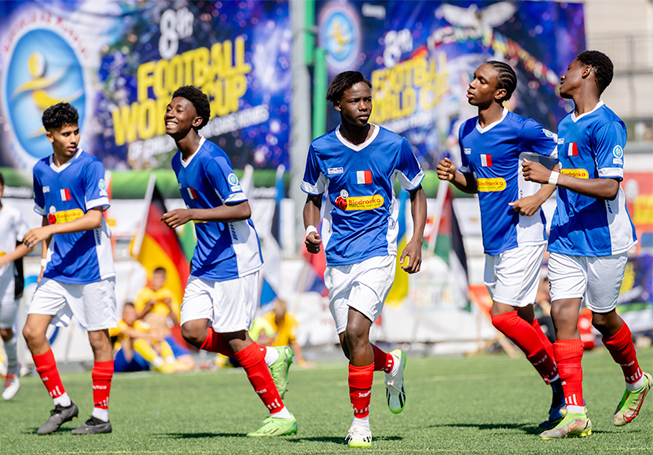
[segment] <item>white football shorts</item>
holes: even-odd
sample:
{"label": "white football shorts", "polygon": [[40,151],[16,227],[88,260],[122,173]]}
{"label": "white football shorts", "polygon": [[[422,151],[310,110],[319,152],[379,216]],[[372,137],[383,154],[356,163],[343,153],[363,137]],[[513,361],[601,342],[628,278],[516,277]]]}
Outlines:
{"label": "white football shorts", "polygon": [[181,308],[181,325],[190,320],[207,319],[212,322],[213,331],[220,333],[228,333],[251,329],[258,305],[259,291],[259,270],[243,277],[225,281],[212,281],[190,275],[186,288]]}
{"label": "white football shorts", "polygon": [[393,284],[396,267],[396,255],[389,255],[370,258],[362,262],[350,265],[340,266],[327,266],[324,276],[325,284],[329,292],[330,310],[336,324],[337,333],[339,334],[345,331],[348,319],[348,311],[350,307],[360,312],[373,322],[378,318],[383,308],[384,302]]}
{"label": "white football shorts", "polygon": [[517,307],[523,307],[535,303],[540,277],[540,271],[546,244],[538,244],[521,246],[493,256],[485,254],[484,282],[493,301]]}
{"label": "white football shorts", "polygon": [[584,305],[595,313],[607,313],[615,309],[628,257],[626,252],[616,255],[597,257],[572,256],[555,253],[550,254],[548,267],[551,301],[564,299],[579,298],[584,298]]}
{"label": "white football shorts", "polygon": [[28,314],[41,314],[54,316],[51,323],[60,327],[68,326],[73,315],[75,316],[82,327],[88,331],[96,331],[117,327],[117,309],[115,293],[115,276],[100,281],[84,284],[72,284],[59,282],[52,279],[43,278],[39,283],[28,308]]}
{"label": "white football shorts", "polygon": [[16,319],[19,303],[19,301],[15,299],[14,284],[13,267],[9,267],[7,272],[0,276],[0,328],[4,329],[8,329],[12,328]]}

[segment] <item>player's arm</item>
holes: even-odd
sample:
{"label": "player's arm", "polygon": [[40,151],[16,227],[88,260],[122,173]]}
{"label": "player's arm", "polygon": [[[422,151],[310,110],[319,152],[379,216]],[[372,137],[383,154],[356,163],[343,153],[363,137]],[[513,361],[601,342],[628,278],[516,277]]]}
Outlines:
{"label": "player's arm", "polygon": [[[322,200],[322,195],[316,195],[308,194],[306,202],[303,211],[304,228],[311,226],[315,228],[319,226]],[[315,254],[319,252],[322,239],[316,229],[314,232],[311,228],[311,232],[306,236],[305,243],[307,250],[311,253]]]}
{"label": "player's arm", "polygon": [[556,185],[578,193],[583,195],[600,199],[613,200],[617,195],[619,188],[619,180],[616,178],[583,179],[551,171],[539,163],[524,160],[522,164],[524,179],[528,181],[533,181],[539,183],[549,183],[552,175],[558,174]]}
{"label": "player's arm", "polygon": [[161,221],[165,223],[170,228],[174,229],[185,224],[190,221],[211,222],[221,222],[225,223],[245,220],[251,218],[251,209],[247,200],[235,203],[223,205],[208,209],[178,209],[167,212],[162,216]]}
{"label": "player's arm", "polygon": [[423,237],[427,215],[427,206],[426,197],[423,189],[420,184],[416,189],[410,191],[411,209],[411,213],[414,228],[412,237],[404,249],[400,258],[400,263],[403,264],[404,260],[408,257],[408,263],[401,268],[408,273],[415,273],[419,271],[421,267],[422,257],[422,251]]}
{"label": "player's arm", "polygon": [[42,227],[33,229],[27,232],[23,238],[23,242],[26,246],[31,248],[38,242],[47,240],[49,245],[49,239],[56,234],[66,234],[87,231],[97,229],[102,226],[102,217],[103,211],[102,207],[96,207],[89,210],[81,217],[71,221],[61,223],[47,224],[47,218],[44,216],[44,224]]}
{"label": "player's arm", "polygon": [[[513,210],[523,215],[528,216],[534,215],[538,210],[549,198],[556,190],[556,186],[546,183],[534,194],[517,200],[508,204],[513,207]],[[552,171],[558,172],[559,168],[559,164],[556,164]]]}
{"label": "player's arm", "polygon": [[438,163],[437,169],[437,175],[440,180],[451,182],[455,187],[464,192],[469,194],[473,194],[477,193],[477,189],[476,182],[472,174],[464,174],[457,170],[455,165],[449,158],[445,158]]}
{"label": "player's arm", "polygon": [[30,252],[32,248],[29,248],[23,244],[19,244],[14,251],[1,257],[0,258],[0,267],[2,267],[8,263],[12,262],[25,256]]}

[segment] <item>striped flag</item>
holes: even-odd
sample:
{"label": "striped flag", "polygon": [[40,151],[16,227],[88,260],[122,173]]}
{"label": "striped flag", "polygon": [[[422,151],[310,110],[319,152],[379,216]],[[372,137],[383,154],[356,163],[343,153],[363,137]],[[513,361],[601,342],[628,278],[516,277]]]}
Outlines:
{"label": "striped flag", "polygon": [[567,156],[578,156],[578,154],[577,143],[569,143],[567,147]]}
{"label": "striped flag", "polygon": [[486,167],[493,167],[491,155],[485,154],[480,154],[481,166]]}
{"label": "striped flag", "polygon": [[71,197],[69,189],[65,188],[67,189],[61,189],[60,192],[60,200],[63,201],[70,201],[71,199]]}
{"label": "striped flag", "polygon": [[353,184],[372,184],[372,175],[371,171],[367,170],[365,171],[356,171],[350,173],[350,182]]}
{"label": "striped flag", "polygon": [[191,200],[197,199],[198,196],[196,192],[193,188],[188,187],[187,190],[189,196]]}

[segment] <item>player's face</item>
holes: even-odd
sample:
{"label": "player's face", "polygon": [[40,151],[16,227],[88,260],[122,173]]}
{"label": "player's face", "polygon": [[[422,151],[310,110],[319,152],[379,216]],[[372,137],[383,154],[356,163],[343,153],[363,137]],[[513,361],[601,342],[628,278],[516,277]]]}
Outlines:
{"label": "player's face", "polygon": [[498,79],[498,71],[489,64],[483,64],[475,71],[473,80],[469,84],[466,96],[470,105],[477,106],[488,106],[494,101],[497,96],[501,97],[504,96],[505,89],[497,89]]}
{"label": "player's face", "polygon": [[342,98],[334,107],[341,113],[341,118],[348,123],[357,126],[363,126],[368,123],[372,110],[372,99],[370,87],[364,82],[359,82],[344,91]]}
{"label": "player's face", "polygon": [[78,148],[80,137],[80,132],[77,124],[64,124],[61,128],[52,130],[46,132],[46,136],[52,144],[55,155],[59,158],[65,160],[69,159],[74,156]]}
{"label": "player's face", "polygon": [[160,289],[165,285],[166,281],[166,274],[164,273],[154,273],[152,277],[151,283],[151,287],[154,291],[158,291]]}
{"label": "player's face", "polygon": [[165,122],[166,133],[174,137],[178,135],[185,136],[193,126],[198,126],[202,123],[202,118],[198,116],[197,112],[192,102],[182,97],[176,97],[168,104],[164,118]]}
{"label": "player's face", "polygon": [[129,305],[125,306],[124,305],[122,316],[123,321],[130,326],[133,325],[136,320],[136,312],[134,307]]}
{"label": "player's face", "polygon": [[574,60],[568,67],[565,75],[561,76],[559,90],[561,98],[572,99],[572,94],[580,85],[583,79],[583,73],[587,70],[587,66],[584,65],[577,60]]}

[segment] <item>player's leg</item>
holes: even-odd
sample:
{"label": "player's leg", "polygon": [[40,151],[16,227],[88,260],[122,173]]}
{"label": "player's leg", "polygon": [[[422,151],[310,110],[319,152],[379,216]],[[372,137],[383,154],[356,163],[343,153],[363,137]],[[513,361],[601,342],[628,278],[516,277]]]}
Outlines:
{"label": "player's leg", "polygon": [[615,310],[627,259],[627,253],[614,256],[588,259],[588,278],[587,305],[592,311],[593,318],[592,322],[594,326],[603,336],[602,340],[615,362],[621,366],[624,376],[626,389],[613,417],[613,424],[619,426],[625,425],[633,420],[637,416],[645,398],[651,388],[653,381],[650,374],[641,371],[638,361],[635,347],[632,340],[632,335],[628,326]]}
{"label": "player's leg", "polygon": [[17,393],[20,387],[19,374],[19,366],[17,356],[17,336],[13,330],[13,326],[16,319],[19,301],[13,298],[13,286],[11,286],[11,295],[0,303],[0,337],[2,338],[7,359],[7,371],[2,395],[3,399],[8,400],[12,399]]}

